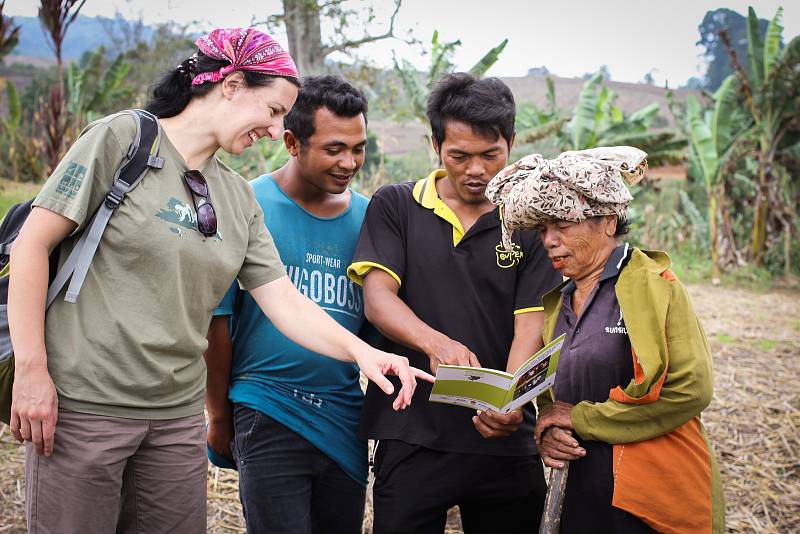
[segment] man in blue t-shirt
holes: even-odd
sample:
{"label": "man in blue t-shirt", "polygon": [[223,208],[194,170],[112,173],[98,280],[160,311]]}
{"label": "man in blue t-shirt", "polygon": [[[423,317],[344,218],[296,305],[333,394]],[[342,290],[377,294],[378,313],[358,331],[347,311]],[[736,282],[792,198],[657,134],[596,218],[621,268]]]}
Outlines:
{"label": "man in blue t-shirt", "polygon": [[[207,394],[209,457],[216,463],[234,460],[240,479],[240,495],[248,532],[360,533],[363,519],[367,471],[367,443],[356,436],[363,397],[357,366],[311,353],[282,335],[248,294],[234,285],[216,310],[209,330]],[[297,288],[353,333],[359,331],[364,321],[362,289],[347,278],[346,270],[352,258],[368,199],[347,187],[365,159],[367,99],[360,91],[338,77],[324,76],[305,79],[295,104],[285,119],[284,141],[291,158],[282,168],[251,182],[265,220],[289,276]]]}

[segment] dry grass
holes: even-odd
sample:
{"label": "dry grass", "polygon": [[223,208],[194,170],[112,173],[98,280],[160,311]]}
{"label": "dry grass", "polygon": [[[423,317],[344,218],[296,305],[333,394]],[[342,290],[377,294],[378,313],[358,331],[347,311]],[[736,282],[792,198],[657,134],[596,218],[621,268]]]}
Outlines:
{"label": "dry grass", "polygon": [[698,286],[690,289],[703,321],[715,356],[715,395],[711,406],[703,416],[719,460],[727,502],[728,531],[770,533],[800,532],[800,389],[797,384],[800,373],[800,305],[797,293],[773,293],[757,294],[747,291]]}
{"label": "dry grass", "polygon": [[[727,501],[728,531],[736,533],[754,532],[765,533],[800,532],[800,388],[796,385],[800,372],[800,299],[797,293],[774,292],[759,294],[750,291],[708,286],[691,286],[690,291],[705,326],[715,357],[715,398],[703,417],[715,447],[721,468]],[[0,534],[24,532],[24,490],[22,449],[12,441],[6,429],[0,429]],[[209,532],[222,533],[245,532],[238,497],[236,473],[211,468],[208,477],[209,505],[208,514]],[[447,533],[460,532],[457,515],[451,514]],[[371,532],[371,517],[369,503],[365,521],[365,532]]]}

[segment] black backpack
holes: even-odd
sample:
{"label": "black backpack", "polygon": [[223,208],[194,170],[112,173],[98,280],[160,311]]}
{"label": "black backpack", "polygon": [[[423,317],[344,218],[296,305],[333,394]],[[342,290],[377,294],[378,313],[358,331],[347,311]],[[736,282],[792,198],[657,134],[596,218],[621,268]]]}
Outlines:
{"label": "black backpack", "polygon": [[[165,160],[159,157],[160,135],[157,118],[146,110],[123,110],[134,118],[136,125],[136,134],[124,160],[115,174],[112,187],[103,202],[86,225],[73,249],[59,270],[58,266],[60,245],[55,248],[49,258],[49,280],[46,310],[70,281],[64,300],[72,303],[76,301],[91,262],[110,217],[120,205],[126,195],[137,186],[149,168],[162,168]],[[0,421],[9,424],[14,370],[14,360],[7,315],[8,293],[8,277],[11,247],[31,211],[34,199],[12,206],[0,225]]]}

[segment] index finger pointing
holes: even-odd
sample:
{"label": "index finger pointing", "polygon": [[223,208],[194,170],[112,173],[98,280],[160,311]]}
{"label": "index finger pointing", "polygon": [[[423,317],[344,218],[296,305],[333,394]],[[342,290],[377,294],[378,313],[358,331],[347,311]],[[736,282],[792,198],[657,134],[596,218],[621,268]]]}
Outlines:
{"label": "index finger pointing", "polygon": [[414,377],[431,383],[435,382],[435,377],[428,373],[415,367],[410,367],[411,372]]}

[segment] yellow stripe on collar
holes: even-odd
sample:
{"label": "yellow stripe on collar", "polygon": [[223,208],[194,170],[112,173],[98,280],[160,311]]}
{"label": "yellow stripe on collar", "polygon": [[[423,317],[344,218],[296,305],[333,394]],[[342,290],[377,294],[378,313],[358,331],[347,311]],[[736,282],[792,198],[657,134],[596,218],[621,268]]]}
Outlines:
{"label": "yellow stripe on collar", "polygon": [[445,169],[437,169],[431,173],[428,177],[421,179],[415,184],[412,194],[416,202],[426,209],[432,209],[436,215],[448,222],[453,228],[453,246],[457,246],[464,234],[463,226],[458,218],[449,206],[446,205],[440,198],[436,189],[436,181],[447,176]]}

